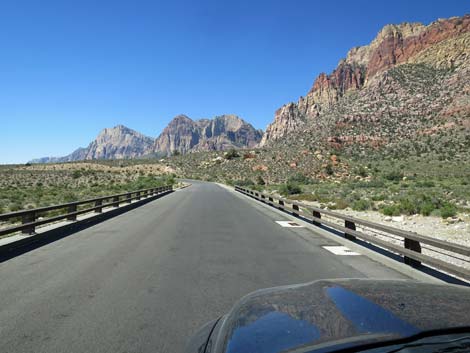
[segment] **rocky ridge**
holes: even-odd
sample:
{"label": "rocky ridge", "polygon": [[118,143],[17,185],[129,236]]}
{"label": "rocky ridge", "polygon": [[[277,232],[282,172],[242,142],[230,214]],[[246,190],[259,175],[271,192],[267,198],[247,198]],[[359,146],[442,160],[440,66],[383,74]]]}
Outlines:
{"label": "rocky ridge", "polygon": [[31,163],[54,163],[84,160],[111,159],[130,159],[134,158],[171,155],[176,151],[182,154],[195,151],[202,151],[223,150],[233,148],[244,148],[256,146],[261,139],[262,131],[258,130],[235,115],[224,115],[211,119],[203,119],[194,121],[184,115],[179,115],[173,119],[156,139],[144,135],[122,125],[103,129],[95,139],[85,148],[79,148],[67,156],[61,157],[46,157],[32,160]]}
{"label": "rocky ridge", "polygon": [[261,140],[262,132],[253,128],[253,126],[247,123],[235,115],[225,115],[219,116],[213,119],[202,119],[194,121],[185,115],[179,115],[172,120],[155,141],[154,150],[155,154],[162,154],[168,156],[176,152],[183,154],[194,151],[207,151],[224,150],[232,148],[251,148],[258,144]]}
{"label": "rocky ridge", "polygon": [[152,148],[154,141],[151,137],[148,137],[136,131],[122,125],[118,125],[112,128],[104,128],[93,141],[85,148],[79,148],[67,156],[61,157],[47,157],[33,160],[32,163],[43,163],[66,162],[84,160],[107,159],[125,159],[138,157],[144,155]]}
{"label": "rocky ridge", "polygon": [[260,145],[265,146],[276,140],[280,139],[292,132],[300,130],[313,123],[318,128],[325,124],[321,117],[336,106],[341,105],[344,98],[350,94],[358,91],[367,90],[372,94],[372,89],[377,85],[377,81],[385,82],[388,70],[407,64],[423,64],[435,69],[453,69],[464,66],[468,66],[470,59],[469,38],[470,28],[470,15],[438,20],[426,26],[418,23],[406,23],[399,25],[386,25],[369,45],[354,48],[349,51],[345,59],[341,60],[335,70],[330,75],[323,73],[318,76],[309,92],[296,103],[288,103],[276,111],[274,120],[267,128]]}

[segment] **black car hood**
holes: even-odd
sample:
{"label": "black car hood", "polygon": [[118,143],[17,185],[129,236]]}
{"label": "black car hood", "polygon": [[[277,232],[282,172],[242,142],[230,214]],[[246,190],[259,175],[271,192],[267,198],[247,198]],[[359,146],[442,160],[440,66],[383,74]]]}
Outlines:
{"label": "black car hood", "polygon": [[313,351],[324,352],[359,345],[370,342],[409,337],[425,331],[447,328],[470,327],[470,289],[462,286],[443,285],[404,281],[349,279],[345,280],[323,280],[305,284],[261,290],[253,293],[241,299],[221,322],[216,337],[210,337],[215,344],[210,351],[221,353],[272,353],[296,351],[309,352]]}

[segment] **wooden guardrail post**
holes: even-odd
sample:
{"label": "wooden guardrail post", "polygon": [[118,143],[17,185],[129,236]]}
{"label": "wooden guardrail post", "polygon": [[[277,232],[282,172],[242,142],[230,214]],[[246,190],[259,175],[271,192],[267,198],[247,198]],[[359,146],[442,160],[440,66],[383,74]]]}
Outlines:
{"label": "wooden guardrail post", "polygon": [[102,207],[99,206],[102,206],[102,200],[98,200],[96,201],[95,202],[95,207],[99,207],[97,208],[96,208],[95,212],[98,213],[102,213]]}
{"label": "wooden guardrail post", "polygon": [[128,193],[130,194],[127,194],[126,198],[126,202],[130,204],[132,201],[132,193]]}
{"label": "wooden guardrail post", "polygon": [[[67,208],[67,212],[70,213],[76,212],[77,210],[77,205],[69,205]],[[77,219],[77,215],[75,214],[71,215],[68,215],[66,219],[70,221],[75,221]]]}
{"label": "wooden guardrail post", "polygon": [[[36,213],[33,211],[32,211],[22,216],[22,224],[24,224],[31,223],[36,221]],[[27,235],[35,234],[35,226],[33,225],[26,228],[21,231],[22,234],[29,234]]]}
{"label": "wooden guardrail post", "polygon": [[117,197],[113,197],[113,207],[119,207],[119,196],[115,196]]}
{"label": "wooden guardrail post", "polygon": [[321,226],[321,223],[317,221],[315,221],[315,218],[320,219],[321,219],[321,215],[320,212],[313,210],[312,212],[313,220],[313,224],[317,226]]}
{"label": "wooden guardrail post", "polygon": [[140,200],[141,196],[141,192],[139,190],[136,194],[136,200]]}
{"label": "wooden guardrail post", "polygon": [[278,208],[282,210],[284,209],[284,201],[283,200],[279,200],[278,202],[279,206]]}
{"label": "wooden guardrail post", "polygon": [[[405,248],[416,252],[421,253],[422,252],[420,242],[412,239],[405,238],[404,240],[404,244]],[[406,256],[404,256],[404,263],[413,267],[417,267],[421,265],[421,262],[419,261]]]}
{"label": "wooden guardrail post", "polygon": [[295,204],[292,205],[293,210],[293,214],[295,217],[299,217],[299,212],[298,214],[299,208],[299,206]]}
{"label": "wooden guardrail post", "polygon": [[[345,220],[345,227],[354,231],[356,230],[356,226],[354,222],[347,220]],[[356,240],[356,237],[353,235],[346,232],[345,233],[345,238],[349,240]]]}

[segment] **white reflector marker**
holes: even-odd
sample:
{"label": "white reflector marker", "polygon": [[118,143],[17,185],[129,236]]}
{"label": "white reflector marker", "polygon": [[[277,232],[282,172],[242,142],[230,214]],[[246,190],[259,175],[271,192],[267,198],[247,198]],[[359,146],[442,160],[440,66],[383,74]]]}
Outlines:
{"label": "white reflector marker", "polygon": [[360,255],[360,254],[351,250],[345,246],[323,246],[323,248],[331,252],[336,255],[343,256],[353,256]]}
{"label": "white reflector marker", "polygon": [[285,227],[297,228],[304,227],[292,221],[276,221],[280,226]]}

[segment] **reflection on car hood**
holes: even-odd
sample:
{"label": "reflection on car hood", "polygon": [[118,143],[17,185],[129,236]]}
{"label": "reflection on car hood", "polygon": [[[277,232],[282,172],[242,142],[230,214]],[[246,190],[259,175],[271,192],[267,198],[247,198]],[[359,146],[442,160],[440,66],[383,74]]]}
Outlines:
{"label": "reflection on car hood", "polygon": [[299,285],[268,289],[255,292],[243,298],[226,317],[218,334],[215,352],[238,353],[242,352],[261,353],[270,353],[285,352],[304,347],[310,347],[302,351],[328,351],[376,341],[408,337],[424,331],[447,328],[470,326],[470,288],[450,285],[442,285],[405,281],[346,279],[348,280],[325,280]]}

